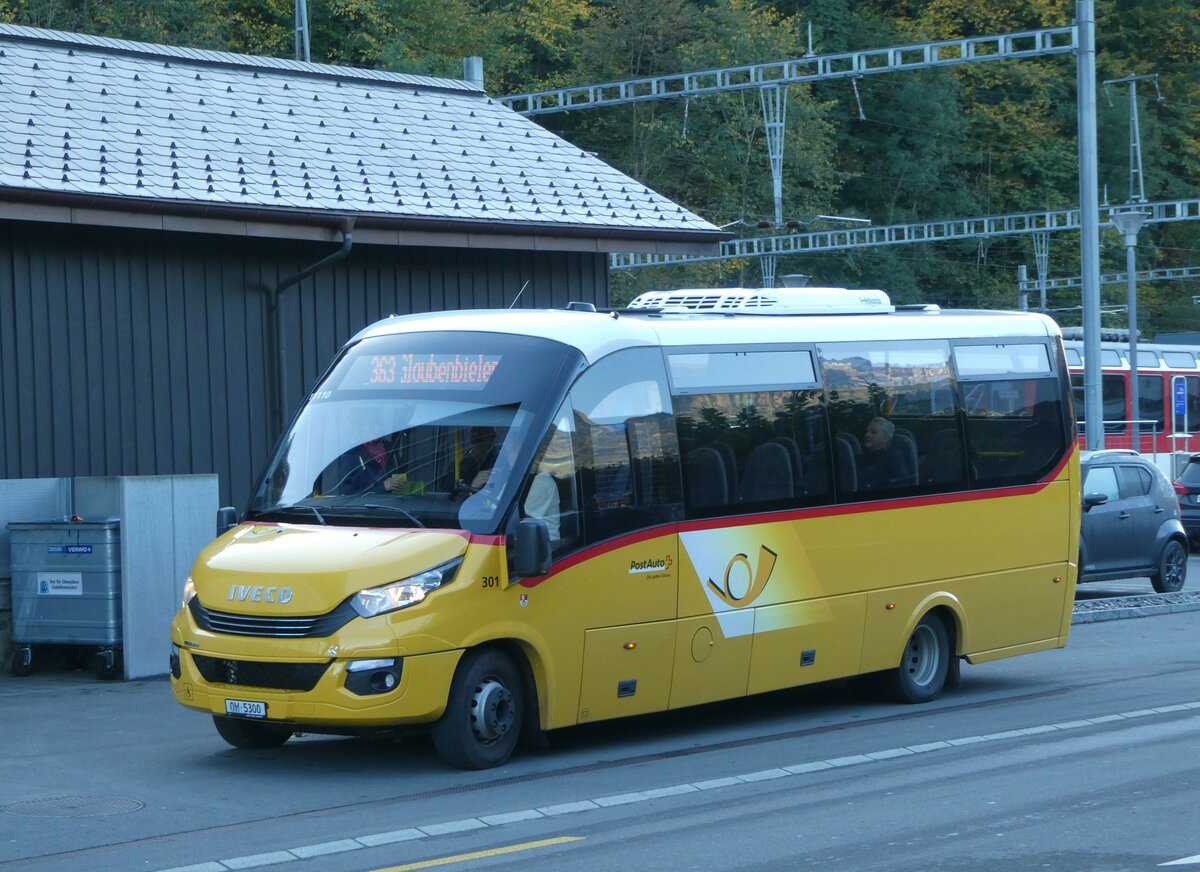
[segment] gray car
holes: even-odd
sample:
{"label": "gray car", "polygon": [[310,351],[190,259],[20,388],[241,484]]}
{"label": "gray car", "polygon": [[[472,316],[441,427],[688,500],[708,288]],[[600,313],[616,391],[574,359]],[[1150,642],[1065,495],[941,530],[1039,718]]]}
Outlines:
{"label": "gray car", "polygon": [[1130,450],[1106,450],[1084,453],[1082,457],[1083,499],[1080,552],[1080,582],[1130,577],[1148,576],[1156,592],[1179,591],[1185,583],[1187,567],[1187,537],[1181,522],[1178,496],[1170,480],[1152,461]]}

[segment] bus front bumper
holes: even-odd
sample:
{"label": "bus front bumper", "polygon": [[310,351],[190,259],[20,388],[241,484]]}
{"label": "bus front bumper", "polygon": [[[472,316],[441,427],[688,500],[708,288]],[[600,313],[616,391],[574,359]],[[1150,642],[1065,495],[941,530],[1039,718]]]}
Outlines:
{"label": "bus front bumper", "polygon": [[[251,715],[267,722],[280,721],[317,731],[337,732],[434,722],[443,713],[454,672],[462,652],[457,650],[375,660],[393,660],[392,665],[351,672],[351,664],[371,663],[368,659],[333,659],[301,661],[282,659],[255,659],[182,647],[173,651],[171,685],[175,699],[184,706],[216,715]],[[319,676],[309,690],[255,686],[263,683],[308,684],[318,672]],[[384,672],[398,673],[398,680],[388,688]],[[369,687],[373,674],[381,678],[375,684],[380,690]]]}

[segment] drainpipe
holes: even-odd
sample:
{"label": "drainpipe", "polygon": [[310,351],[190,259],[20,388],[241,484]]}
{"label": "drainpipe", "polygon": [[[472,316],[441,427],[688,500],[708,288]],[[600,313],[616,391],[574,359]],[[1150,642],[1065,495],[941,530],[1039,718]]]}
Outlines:
{"label": "drainpipe", "polygon": [[348,256],[353,246],[352,232],[355,219],[346,219],[339,228],[342,235],[342,243],[339,250],[317,261],[296,273],[283,279],[276,285],[271,293],[269,304],[273,317],[274,346],[276,354],[275,365],[275,392],[272,427],[276,439],[281,435],[286,422],[285,406],[288,389],[286,359],[284,343],[282,296],[283,291]]}

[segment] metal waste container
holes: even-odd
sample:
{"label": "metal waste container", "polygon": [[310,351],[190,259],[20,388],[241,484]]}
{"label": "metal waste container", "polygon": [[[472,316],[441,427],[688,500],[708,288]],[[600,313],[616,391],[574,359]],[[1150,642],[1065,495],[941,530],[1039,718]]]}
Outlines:
{"label": "metal waste container", "polygon": [[107,679],[122,675],[121,578],[119,520],[111,519],[98,521],[9,522],[12,577],[13,639],[16,649],[13,659],[13,674],[26,676],[35,668],[34,645],[43,644],[95,646],[97,676]]}

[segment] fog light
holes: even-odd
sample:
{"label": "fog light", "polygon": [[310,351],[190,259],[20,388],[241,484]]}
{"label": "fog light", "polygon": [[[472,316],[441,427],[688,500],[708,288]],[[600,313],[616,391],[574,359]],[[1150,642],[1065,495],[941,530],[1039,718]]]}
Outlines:
{"label": "fog light", "polygon": [[403,658],[389,658],[351,661],[347,666],[345,685],[347,690],[358,695],[368,695],[386,693],[400,686]]}
{"label": "fog light", "polygon": [[176,679],[181,678],[180,648],[172,642],[170,650],[169,666],[171,675]]}

